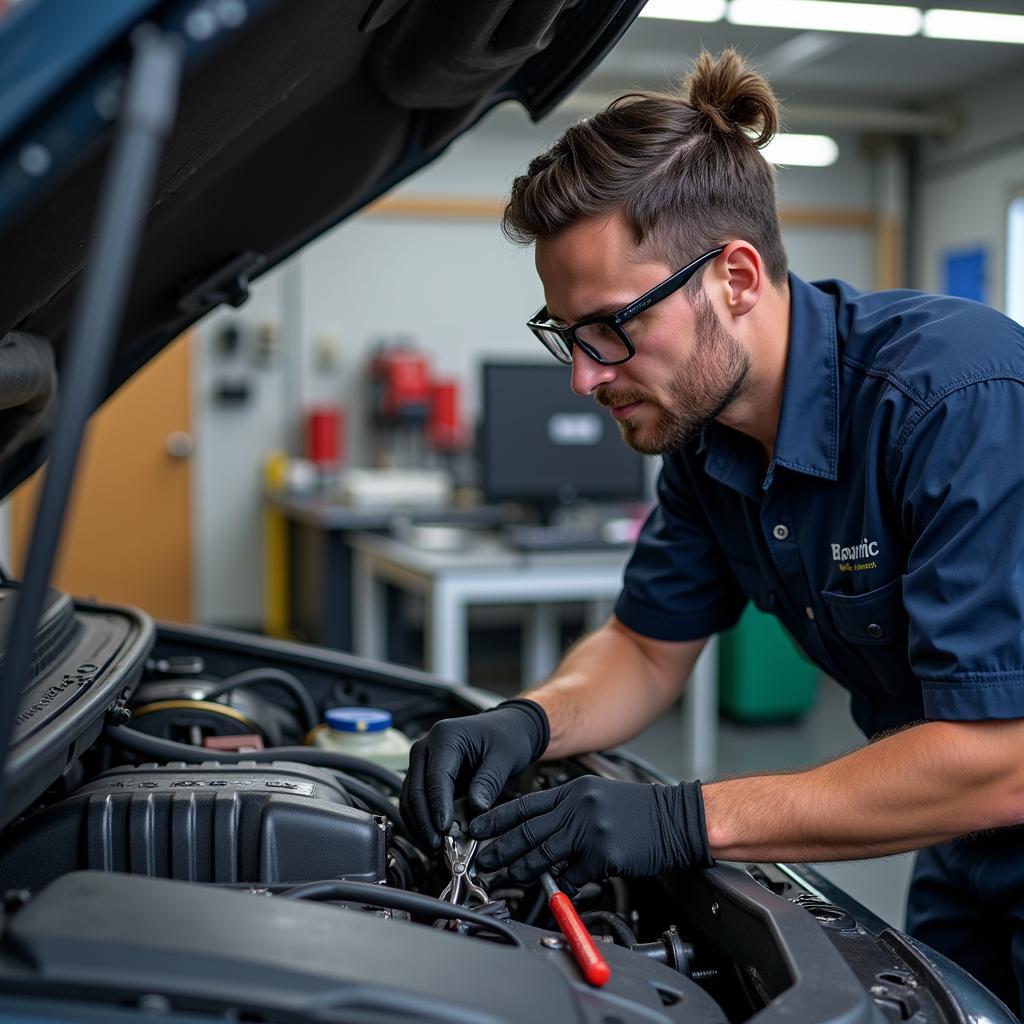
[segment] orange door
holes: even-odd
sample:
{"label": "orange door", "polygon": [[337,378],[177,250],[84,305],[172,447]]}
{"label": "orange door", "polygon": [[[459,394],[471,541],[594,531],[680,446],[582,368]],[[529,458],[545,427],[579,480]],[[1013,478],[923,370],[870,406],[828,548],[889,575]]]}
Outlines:
{"label": "orange door", "polygon": [[[90,421],[52,583],[72,595],[140,607],[157,618],[190,622],[192,602],[190,506],[191,458],[189,383],[190,336],[186,335],[172,343],[114,395]],[[27,550],[40,479],[46,467],[15,491],[12,509],[12,559],[15,574],[20,577]]]}

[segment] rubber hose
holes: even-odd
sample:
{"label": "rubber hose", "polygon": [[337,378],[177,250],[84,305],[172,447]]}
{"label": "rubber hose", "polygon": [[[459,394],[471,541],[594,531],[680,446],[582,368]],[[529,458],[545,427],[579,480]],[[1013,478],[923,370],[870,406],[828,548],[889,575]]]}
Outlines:
{"label": "rubber hose", "polygon": [[543,908],[546,907],[547,901],[546,894],[542,886],[538,885],[538,891],[533,904],[524,919],[524,923],[531,925],[535,924]]}
{"label": "rubber hose", "polygon": [[305,733],[319,725],[320,717],[307,689],[293,674],[274,668],[262,668],[242,672],[224,679],[212,690],[204,694],[203,700],[211,700],[237,689],[262,684],[276,685],[288,691],[294,698],[301,709],[305,722]]}
{"label": "rubber hose", "polygon": [[630,948],[637,943],[637,937],[625,922],[616,914],[606,911],[590,911],[580,915],[582,920],[588,925],[592,921],[599,921],[608,925],[614,933],[618,942],[626,948]]}
{"label": "rubber hose", "polygon": [[178,759],[192,762],[215,759],[227,763],[250,761],[262,763],[278,760],[290,761],[367,777],[384,785],[393,793],[399,793],[402,785],[401,777],[387,768],[358,757],[322,748],[301,746],[275,747],[259,751],[236,752],[232,751],[215,751],[150,735],[123,725],[108,725],[103,733],[111,743],[133,751],[166,760]]}
{"label": "rubber hose", "polygon": [[414,915],[465,921],[494,932],[506,938],[514,945],[524,947],[524,942],[511,928],[496,919],[472,909],[452,904],[434,897],[375,885],[370,883],[332,880],[308,883],[285,890],[281,895],[288,899],[336,900],[347,900],[404,911]]}

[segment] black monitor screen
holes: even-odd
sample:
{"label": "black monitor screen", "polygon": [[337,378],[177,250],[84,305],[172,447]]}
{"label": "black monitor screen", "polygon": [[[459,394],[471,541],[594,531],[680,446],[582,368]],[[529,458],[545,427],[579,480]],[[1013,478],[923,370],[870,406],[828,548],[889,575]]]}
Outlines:
{"label": "black monitor screen", "polygon": [[482,387],[482,419],[479,450],[483,487],[487,501],[513,500],[568,505],[578,498],[613,501],[643,500],[645,478],[643,457],[626,445],[610,412],[591,399],[578,396],[570,388],[570,368],[556,364],[484,363]]}

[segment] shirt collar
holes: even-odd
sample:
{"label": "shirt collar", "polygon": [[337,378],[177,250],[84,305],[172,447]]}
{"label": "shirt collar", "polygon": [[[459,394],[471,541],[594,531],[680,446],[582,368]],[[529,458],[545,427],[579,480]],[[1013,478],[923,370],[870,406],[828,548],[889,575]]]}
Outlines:
{"label": "shirt collar", "polygon": [[763,470],[762,456],[756,442],[742,434],[717,422],[713,422],[703,429],[697,454],[707,453],[704,469],[709,476],[721,483],[748,496],[755,501],[760,499]]}
{"label": "shirt collar", "polygon": [[790,331],[783,399],[775,447],[774,462],[791,470],[831,480],[838,478],[839,401],[838,356],[835,310],[829,297],[817,288],[790,273]]}
{"label": "shirt collar", "polygon": [[719,423],[711,423],[702,433],[697,452],[706,454],[705,471],[715,479],[754,498],[771,481],[774,465],[830,480],[838,478],[838,422],[839,416],[838,351],[834,308],[827,294],[790,273],[789,277],[790,295],[790,331],[783,399],[772,467],[762,481],[761,464],[754,442]]}

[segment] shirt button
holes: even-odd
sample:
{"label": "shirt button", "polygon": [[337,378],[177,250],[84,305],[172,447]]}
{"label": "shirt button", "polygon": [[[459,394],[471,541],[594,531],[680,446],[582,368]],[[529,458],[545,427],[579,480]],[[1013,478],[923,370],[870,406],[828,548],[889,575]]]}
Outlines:
{"label": "shirt button", "polygon": [[872,623],[867,626],[867,632],[870,637],[874,639],[881,639],[884,635],[884,630],[882,626],[876,623]]}
{"label": "shirt button", "polygon": [[772,533],[775,539],[779,541],[783,541],[787,539],[789,535],[789,530],[787,526],[783,524],[778,524],[774,526]]}
{"label": "shirt button", "polygon": [[814,609],[810,606],[806,606],[804,610],[806,616],[808,620],[813,621],[815,620],[815,614]]}

